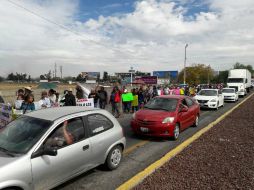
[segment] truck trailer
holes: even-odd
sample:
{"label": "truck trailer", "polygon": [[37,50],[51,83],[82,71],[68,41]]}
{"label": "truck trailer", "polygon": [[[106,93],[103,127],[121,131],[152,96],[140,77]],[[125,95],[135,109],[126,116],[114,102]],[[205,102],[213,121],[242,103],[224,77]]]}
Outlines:
{"label": "truck trailer", "polygon": [[233,69],[229,71],[227,85],[230,88],[235,88],[240,96],[244,96],[248,93],[249,93],[251,86],[251,74],[249,70],[245,69]]}

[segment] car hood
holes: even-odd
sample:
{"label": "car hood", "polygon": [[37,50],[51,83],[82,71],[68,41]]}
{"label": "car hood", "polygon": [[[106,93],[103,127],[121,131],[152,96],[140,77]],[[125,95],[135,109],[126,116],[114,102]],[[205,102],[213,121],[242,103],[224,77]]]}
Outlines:
{"label": "car hood", "polygon": [[18,157],[10,157],[5,155],[4,153],[0,152],[0,169],[14,162],[20,158]]}
{"label": "car hood", "polygon": [[167,117],[175,117],[176,113],[177,112],[172,112],[161,110],[157,110],[143,109],[145,110],[141,110],[136,113],[136,119],[142,120],[153,121],[161,121],[165,119]]}
{"label": "car hood", "polygon": [[235,93],[223,93],[224,96],[231,96],[235,95]]}
{"label": "car hood", "polygon": [[204,96],[198,95],[194,97],[196,100],[209,100],[207,101],[214,99],[218,98],[216,97],[218,96]]}

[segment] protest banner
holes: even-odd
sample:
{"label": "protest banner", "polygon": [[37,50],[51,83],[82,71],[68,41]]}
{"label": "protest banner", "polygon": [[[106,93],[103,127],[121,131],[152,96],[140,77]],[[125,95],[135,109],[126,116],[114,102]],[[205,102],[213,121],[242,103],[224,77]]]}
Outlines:
{"label": "protest banner", "polygon": [[94,99],[92,98],[88,98],[90,99],[83,99],[77,100],[76,105],[78,106],[82,106],[87,107],[94,108]]}

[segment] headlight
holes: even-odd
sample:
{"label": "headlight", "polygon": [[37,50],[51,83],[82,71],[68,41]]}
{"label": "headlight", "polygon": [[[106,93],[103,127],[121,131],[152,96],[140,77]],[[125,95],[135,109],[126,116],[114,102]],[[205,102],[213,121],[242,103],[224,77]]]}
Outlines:
{"label": "headlight", "polygon": [[217,100],[216,99],[212,99],[212,100],[209,101],[211,102],[217,102]]}
{"label": "headlight", "polygon": [[137,113],[133,113],[132,118],[133,119],[135,120],[136,114]]}
{"label": "headlight", "polygon": [[173,123],[174,119],[174,117],[169,117],[165,118],[162,122],[164,124],[169,123]]}

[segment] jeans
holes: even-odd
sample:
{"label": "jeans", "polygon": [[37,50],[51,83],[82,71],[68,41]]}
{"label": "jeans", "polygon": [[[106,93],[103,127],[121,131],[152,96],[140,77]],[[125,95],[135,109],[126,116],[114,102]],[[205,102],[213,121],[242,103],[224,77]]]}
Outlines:
{"label": "jeans", "polygon": [[130,112],[131,106],[131,102],[123,102],[123,110],[125,113]]}
{"label": "jeans", "polygon": [[101,109],[105,109],[106,105],[106,101],[99,101],[99,105]]}
{"label": "jeans", "polygon": [[115,102],[111,102],[112,106],[112,113],[114,116],[116,112],[117,116],[118,118],[120,114],[119,109],[119,103]]}

